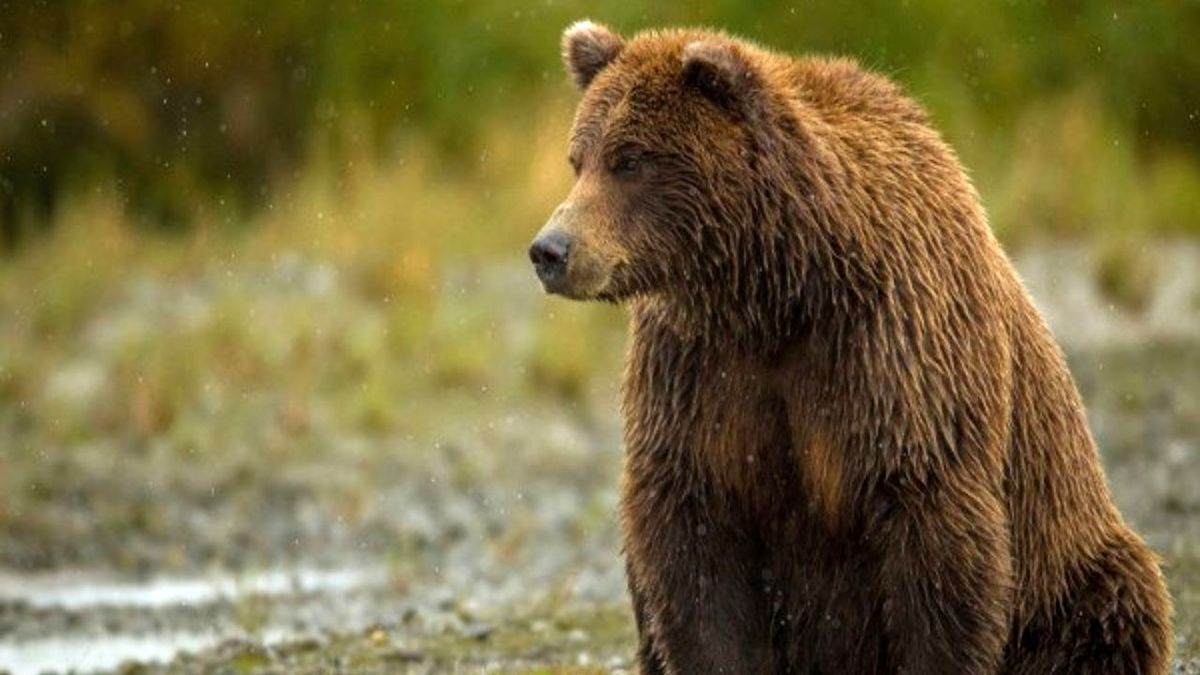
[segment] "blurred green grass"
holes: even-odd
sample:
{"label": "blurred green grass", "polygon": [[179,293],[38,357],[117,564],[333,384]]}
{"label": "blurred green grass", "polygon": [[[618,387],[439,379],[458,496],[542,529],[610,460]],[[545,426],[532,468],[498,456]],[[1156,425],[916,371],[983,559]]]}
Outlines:
{"label": "blurred green grass", "polygon": [[[1190,41],[1200,30],[1200,4],[1187,0],[1146,3],[994,3],[966,5],[948,0],[735,3],[716,0],[646,4],[559,0],[523,6],[492,0],[422,3],[411,0],[343,0],[270,7],[238,0],[172,4],[134,0],[115,8],[97,1],[4,4],[0,43],[0,244],[10,249],[56,222],[50,215],[95,187],[115,186],[123,206],[143,226],[185,230],[213,220],[235,230],[256,220],[251,214],[287,199],[316,165],[402,161],[418,141],[426,164],[465,184],[499,160],[487,147],[503,131],[520,144],[535,141],[532,124],[546,107],[570,108],[558,60],[559,32],[583,16],[605,21],[626,33],[667,25],[705,25],[725,29],[787,52],[846,54],[897,78],[923,101],[976,176],[992,208],[994,226],[1010,241],[1040,233],[1077,235],[1099,229],[1195,233],[1200,144],[1200,55]],[[493,211],[505,227],[527,227],[517,212]],[[500,194],[511,185],[480,183],[474,192]]]}
{"label": "blurred green grass", "polygon": [[114,434],[149,439],[195,428],[194,413],[209,401],[239,400],[266,391],[281,400],[280,424],[287,434],[305,431],[314,405],[347,427],[393,434],[421,424],[424,416],[396,402],[418,400],[428,391],[459,390],[482,395],[538,395],[581,402],[610,387],[590,377],[596,367],[617,371],[623,330],[619,309],[540,299],[536,281],[520,257],[527,238],[567,186],[568,174],[560,169],[560,133],[535,133],[533,127],[566,129],[570,107],[563,104],[493,134],[484,144],[491,159],[469,176],[445,173],[417,139],[402,156],[386,162],[357,157],[338,164],[320,156],[311,160],[282,195],[238,229],[202,217],[186,234],[145,229],[127,212],[115,187],[77,194],[57,212],[47,232],[0,265],[0,302],[11,319],[0,325],[0,398],[12,404],[0,416],[0,427],[35,447],[44,442],[85,442]]}

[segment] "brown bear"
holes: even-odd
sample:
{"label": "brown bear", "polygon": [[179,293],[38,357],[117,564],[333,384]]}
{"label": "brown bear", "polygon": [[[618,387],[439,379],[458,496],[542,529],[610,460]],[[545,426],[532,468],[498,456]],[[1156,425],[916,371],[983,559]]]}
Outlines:
{"label": "brown bear", "polygon": [[1156,558],[1115,509],[1065,360],[987,224],[974,187],[923,111],[892,82],[843,59],[790,58],[714,31],[673,30],[642,33],[628,41],[602,26],[583,21],[568,29],[562,41],[567,68],[583,94],[568,146],[577,182],[534,241],[529,254],[547,291],[578,299],[621,302],[629,308],[631,343],[622,393],[626,454],[621,486],[621,515],[628,580],[639,636],[637,660],[642,673],[1165,674],[1171,653],[1170,603]]}

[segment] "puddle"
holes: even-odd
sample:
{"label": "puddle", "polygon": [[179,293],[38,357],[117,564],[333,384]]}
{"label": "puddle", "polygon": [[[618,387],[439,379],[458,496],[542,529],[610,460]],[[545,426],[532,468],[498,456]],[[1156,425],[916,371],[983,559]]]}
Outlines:
{"label": "puddle", "polygon": [[[314,569],[304,568],[243,575],[212,574],[207,576],[154,578],[143,581],[104,577],[80,571],[30,575],[0,575],[0,602],[19,603],[40,611],[86,613],[112,608],[123,612],[152,611],[174,606],[201,607],[253,595],[276,597],[310,594],[328,596],[385,586],[389,577],[381,568]],[[84,672],[113,669],[125,661],[154,662],[168,661],[182,652],[209,649],[228,639],[246,637],[238,627],[214,619],[210,628],[187,630],[164,628],[160,630],[116,624],[99,631],[80,630],[73,633],[53,633],[0,641],[0,671],[18,675],[55,672]],[[254,641],[271,643],[299,637],[305,632],[294,627],[268,626]]]}
{"label": "puddle", "polygon": [[[84,673],[114,669],[126,662],[136,662],[140,664],[165,663],[185,652],[195,652],[211,648],[229,639],[247,637],[239,634],[212,632],[172,632],[141,635],[61,636],[0,645],[0,671],[16,675],[37,675],[48,672]],[[304,636],[302,633],[281,628],[271,628],[253,639],[257,644],[274,645]]]}
{"label": "puddle", "polygon": [[279,570],[238,576],[218,574],[193,577],[162,577],[145,580],[109,579],[80,572],[69,572],[28,575],[0,574],[0,600],[22,602],[34,607],[54,607],[76,610],[108,605],[134,608],[159,607],[174,605],[201,605],[248,595],[276,595],[343,591],[386,584],[387,573],[380,568],[303,569]]}
{"label": "puddle", "polygon": [[172,633],[140,636],[114,635],[87,637],[64,636],[7,644],[0,643],[0,671],[7,671],[14,675],[36,675],[45,671],[79,672],[112,669],[126,661],[135,660],[139,662],[166,662],[181,652],[201,650],[218,644],[223,637],[215,634]]}

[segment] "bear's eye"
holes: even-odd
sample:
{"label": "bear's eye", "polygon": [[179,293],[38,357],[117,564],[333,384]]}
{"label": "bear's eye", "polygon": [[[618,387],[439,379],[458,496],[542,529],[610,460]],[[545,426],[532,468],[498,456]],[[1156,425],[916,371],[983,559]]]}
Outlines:
{"label": "bear's eye", "polygon": [[612,165],[611,170],[614,175],[621,176],[632,176],[639,172],[642,164],[642,157],[637,154],[629,153],[618,156]]}
{"label": "bear's eye", "polygon": [[577,179],[580,175],[581,171],[581,162],[579,158],[574,155],[568,156],[568,161]]}

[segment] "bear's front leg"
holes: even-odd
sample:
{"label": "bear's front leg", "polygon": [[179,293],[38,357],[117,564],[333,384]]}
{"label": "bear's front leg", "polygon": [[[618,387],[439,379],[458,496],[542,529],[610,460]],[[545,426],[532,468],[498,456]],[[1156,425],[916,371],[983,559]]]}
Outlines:
{"label": "bear's front leg", "polygon": [[753,587],[759,556],[753,544],[734,527],[710,520],[697,497],[684,497],[662,484],[626,490],[623,502],[627,562],[639,631],[639,671],[644,674],[690,675],[695,674],[766,675],[774,672],[769,620],[764,594]]}
{"label": "bear's front leg", "polygon": [[884,620],[887,632],[890,660],[898,673],[992,675],[997,672],[1008,633],[1012,608],[1013,573],[1006,513],[992,486],[960,476],[950,479],[889,482],[892,487],[883,491],[879,519],[870,540],[880,548]]}
{"label": "bear's front leg", "polygon": [[627,581],[636,625],[638,644],[635,660],[638,667],[639,675],[664,675],[664,670],[658,650],[654,643],[654,637],[650,628],[651,622],[645,600],[646,594],[631,565],[627,561],[626,566]]}

